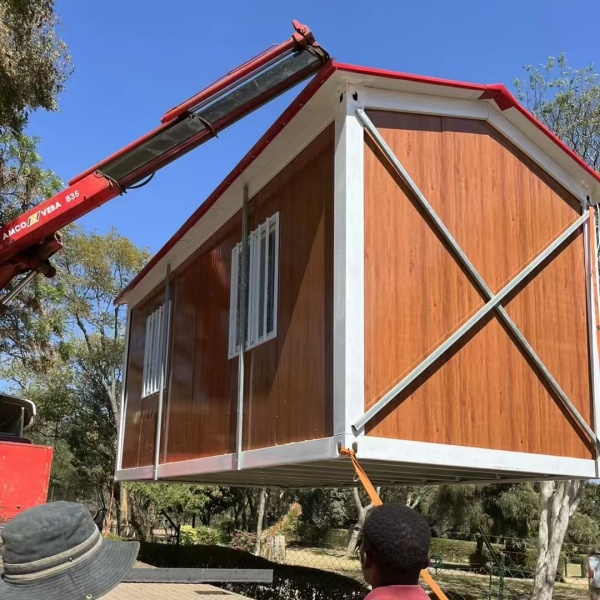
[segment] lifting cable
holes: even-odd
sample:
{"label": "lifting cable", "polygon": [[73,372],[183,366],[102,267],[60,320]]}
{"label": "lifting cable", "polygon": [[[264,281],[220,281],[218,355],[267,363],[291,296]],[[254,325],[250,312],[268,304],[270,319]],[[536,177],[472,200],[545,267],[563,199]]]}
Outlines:
{"label": "lifting cable", "polygon": [[[348,449],[340,446],[339,453],[343,455],[349,456],[357,476],[360,482],[363,486],[374,506],[380,506],[383,504],[380,497],[365,471],[360,464],[353,449]],[[421,570],[421,576],[435,594],[439,600],[448,600],[447,597],[426,569]]]}

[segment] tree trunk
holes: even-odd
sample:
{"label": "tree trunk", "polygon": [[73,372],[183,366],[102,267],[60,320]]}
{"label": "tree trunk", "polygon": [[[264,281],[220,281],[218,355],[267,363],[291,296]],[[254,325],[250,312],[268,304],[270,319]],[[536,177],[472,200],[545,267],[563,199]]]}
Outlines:
{"label": "tree trunk", "polygon": [[577,508],[585,486],[585,481],[573,480],[571,481],[549,481],[540,483],[540,520],[538,534],[538,556],[535,573],[533,596],[533,600],[552,600],[553,591],[563,542],[568,526],[570,518]]}
{"label": "tree trunk", "polygon": [[262,488],[260,492],[259,506],[258,511],[256,533],[256,540],[254,552],[255,555],[259,555],[260,551],[261,543],[261,537],[262,533],[266,502],[267,498],[267,492],[266,488]]}
{"label": "tree trunk", "polygon": [[129,511],[128,494],[124,485],[118,482],[119,494],[119,502],[118,525],[118,534],[120,535],[129,536]]}
{"label": "tree trunk", "polygon": [[[373,502],[363,507],[358,488],[354,487],[353,490],[353,495],[358,513],[358,517],[357,522],[353,530],[347,549],[346,554],[348,557],[352,557],[357,546],[359,538],[361,532],[368,513],[373,507]],[[377,488],[377,493],[380,494],[380,488]]]}
{"label": "tree trunk", "polygon": [[276,535],[274,536],[270,536],[265,539],[263,555],[267,560],[278,563],[283,564],[285,563],[286,546],[285,536],[281,535]]}

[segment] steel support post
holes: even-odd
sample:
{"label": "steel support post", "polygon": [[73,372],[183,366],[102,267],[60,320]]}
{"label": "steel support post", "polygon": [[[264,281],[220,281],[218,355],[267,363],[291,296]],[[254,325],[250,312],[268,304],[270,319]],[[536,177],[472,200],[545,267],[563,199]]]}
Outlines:
{"label": "steel support post", "polygon": [[161,341],[162,346],[161,351],[161,367],[159,381],[159,391],[154,456],[154,480],[158,480],[158,472],[160,461],[160,456],[162,429],[162,423],[165,386],[168,368],[169,350],[169,342],[171,307],[171,295],[170,274],[171,276],[170,264],[168,264],[166,269],[165,286],[165,294]]}
{"label": "steel support post", "polygon": [[125,344],[123,356],[122,376],[121,395],[121,402],[119,419],[117,452],[116,471],[122,469],[122,462],[124,439],[127,395],[126,391],[127,387],[128,360],[129,354],[129,342],[131,322],[131,309],[127,305],[126,312],[125,335]]}
{"label": "steel support post", "polygon": [[238,293],[239,315],[238,329],[239,343],[238,368],[238,388],[236,432],[236,452],[235,463],[238,470],[241,468],[241,457],[243,450],[243,421],[244,399],[244,354],[247,330],[247,299],[248,277],[248,228],[247,221],[248,219],[247,210],[249,198],[249,191],[247,183],[243,191],[242,224],[242,238],[240,260],[240,272]]}

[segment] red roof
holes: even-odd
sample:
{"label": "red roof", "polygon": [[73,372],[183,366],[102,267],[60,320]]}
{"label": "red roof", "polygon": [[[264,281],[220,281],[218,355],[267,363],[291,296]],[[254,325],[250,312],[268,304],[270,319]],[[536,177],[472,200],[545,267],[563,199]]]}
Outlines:
{"label": "red roof", "polygon": [[477,99],[494,101],[502,112],[511,108],[517,110],[592,177],[600,183],[600,174],[596,172],[536,118],[522,105],[516,99],[503,84],[478,84],[417,75],[340,63],[331,61],[319,72],[222,182],[188,219],[169,241],[165,244],[132,281],[117,297],[116,302],[120,301],[126,293],[135,287],[146,275],[203,216],[223,194],[237,178],[263,151],[329,78],[334,72],[342,72],[371,77],[375,77],[454,88],[481,93]]}

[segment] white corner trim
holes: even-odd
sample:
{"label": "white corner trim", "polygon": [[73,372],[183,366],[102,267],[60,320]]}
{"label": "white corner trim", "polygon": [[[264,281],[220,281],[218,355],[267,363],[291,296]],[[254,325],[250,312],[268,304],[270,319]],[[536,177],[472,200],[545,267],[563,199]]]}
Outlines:
{"label": "white corner trim", "polygon": [[[600,358],[598,344],[598,325],[596,317],[596,300],[598,296],[598,265],[597,248],[591,248],[592,241],[597,237],[591,234],[591,227],[596,228],[596,213],[593,209],[591,218],[584,227],[584,243],[586,278],[586,292],[590,359],[589,366],[592,385],[592,427],[598,437],[600,433]],[[600,477],[600,455],[597,455],[596,461],[597,469],[596,477]]]}
{"label": "white corner trim", "polygon": [[548,479],[556,478],[590,479],[596,477],[596,461],[589,459],[582,459],[478,448],[432,443],[364,436],[357,440],[352,436],[347,436],[346,443],[347,447],[357,441],[357,458],[359,459],[419,464],[429,467],[457,467],[487,472],[495,472],[521,474],[530,474]]}
{"label": "white corner trim", "polygon": [[485,102],[474,100],[459,99],[404,92],[397,92],[370,87],[364,88],[363,105],[364,110],[381,110],[453,117],[458,117],[482,120],[488,119],[489,111],[489,105]]}
{"label": "white corner trim", "polygon": [[351,423],[364,412],[364,131],[355,114],[356,108],[362,107],[363,89],[347,84],[340,92],[335,121],[334,225],[333,340],[333,362],[334,366],[333,387],[333,435],[351,432]]}
{"label": "white corner trim", "polygon": [[118,469],[115,476],[115,481],[138,481],[143,480],[154,481],[154,468],[152,464],[148,466],[122,469]]}
{"label": "white corner trim", "polygon": [[243,452],[241,458],[241,464],[243,469],[247,469],[299,464],[309,462],[333,459],[338,456],[337,449],[338,438],[334,437],[330,437],[293,443],[253,450],[248,450]]}
{"label": "white corner trim", "polygon": [[499,111],[489,104],[489,121],[492,126],[508,139],[540,167],[576,197],[583,205],[588,192],[585,186],[574,178],[570,174],[529,138],[526,136]]}

